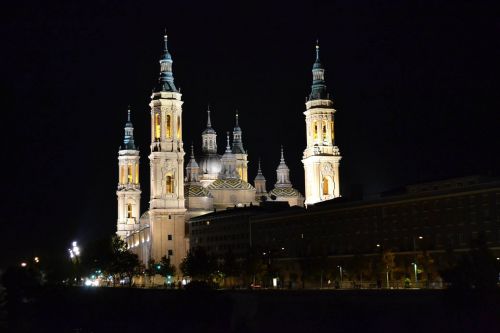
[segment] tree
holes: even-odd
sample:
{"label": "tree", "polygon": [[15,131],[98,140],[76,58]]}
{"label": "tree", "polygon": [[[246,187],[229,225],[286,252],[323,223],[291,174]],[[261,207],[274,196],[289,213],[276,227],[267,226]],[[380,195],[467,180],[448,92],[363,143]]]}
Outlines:
{"label": "tree", "polygon": [[196,247],[188,251],[187,255],[181,263],[180,268],[181,272],[186,276],[190,276],[194,280],[198,280],[207,281],[210,276],[215,272],[217,267],[216,260],[211,256],[207,254],[204,248],[200,247]]}
{"label": "tree", "polygon": [[[121,279],[128,278],[129,282],[129,287],[132,283],[132,279],[134,275],[142,273],[141,271],[141,266],[137,255],[131,252],[127,249],[127,245],[122,239],[115,235],[112,239],[111,244],[112,250],[112,254],[108,270],[111,275],[117,276]],[[114,278],[113,281],[114,284]]]}
{"label": "tree", "polygon": [[458,260],[455,265],[447,269],[442,272],[443,278],[446,282],[450,283],[453,288],[464,288],[487,289],[492,289],[496,288],[499,266],[498,262],[493,254],[486,244],[485,240],[482,237],[472,242],[470,252],[462,255]]}
{"label": "tree", "polygon": [[176,271],[176,267],[170,263],[170,258],[166,256],[163,256],[160,261],[160,263],[156,266],[159,267],[158,273],[163,276],[166,277],[175,275]]}
{"label": "tree", "polygon": [[255,251],[251,249],[248,252],[246,257],[243,262],[243,273],[245,277],[245,280],[251,284],[255,284],[257,281],[261,281],[267,273],[267,266],[264,262],[261,256],[259,255],[260,251]]}

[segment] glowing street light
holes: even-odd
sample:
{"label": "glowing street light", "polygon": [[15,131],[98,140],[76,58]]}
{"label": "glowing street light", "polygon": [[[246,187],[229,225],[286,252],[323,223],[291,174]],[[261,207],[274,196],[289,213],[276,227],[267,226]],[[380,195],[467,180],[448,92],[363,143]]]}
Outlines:
{"label": "glowing street light", "polygon": [[22,262],[21,265],[21,267],[27,267],[27,263],[26,262]]}
{"label": "glowing street light", "polygon": [[39,263],[40,262],[39,257],[34,257],[34,259],[35,263]]}

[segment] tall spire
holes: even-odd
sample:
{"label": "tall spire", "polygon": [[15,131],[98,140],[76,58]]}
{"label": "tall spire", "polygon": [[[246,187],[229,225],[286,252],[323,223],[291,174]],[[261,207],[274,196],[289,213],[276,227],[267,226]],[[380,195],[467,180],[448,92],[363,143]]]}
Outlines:
{"label": "tall spire", "polygon": [[130,105],[127,112],[127,121],[125,125],[124,146],[124,150],[136,150],[135,141],[134,143],[133,129],[134,131],[133,125],[131,121],[131,114]]}
{"label": "tall spire", "polygon": [[210,111],[210,105],[208,105],[207,110],[207,128],[211,128],[211,124]]}
{"label": "tall spire", "polygon": [[227,134],[227,140],[226,151],[224,152],[228,153],[232,153],[231,147],[230,145],[230,141],[229,132],[225,133]]}
{"label": "tall spire", "polygon": [[282,187],[292,187],[292,185],[289,176],[289,169],[285,162],[284,157],[284,152],[282,144],[281,147],[281,154],[280,163],[277,168],[276,173],[277,171],[277,181],[275,185],[275,187],[279,188]]}
{"label": "tall spire", "polygon": [[233,142],[232,149],[233,153],[238,154],[245,154],[245,151],[243,146],[242,137],[242,131],[240,127],[239,126],[239,117],[238,110],[236,110],[235,119],[235,126],[233,130]]}
{"label": "tall spire", "polygon": [[186,167],[186,175],[187,181],[192,183],[194,182],[198,182],[199,170],[199,166],[196,161],[195,159],[194,152],[194,147],[192,142],[191,144],[191,150],[190,159]]}
{"label": "tall spire", "polygon": [[258,169],[257,174],[255,178],[255,180],[265,180],[265,179],[262,172],[261,167],[261,160],[259,157],[258,164]]}
{"label": "tall spire", "polygon": [[171,55],[168,50],[168,39],[166,33],[164,36],[164,47],[163,54],[160,60],[160,72],[159,83],[156,91],[177,92],[174,82],[173,74],[172,69],[172,65],[173,61]]}
{"label": "tall spire", "polygon": [[327,92],[325,79],[324,72],[325,72],[320,60],[319,51],[319,42],[317,39],[315,48],[316,50],[316,57],[315,62],[312,69],[313,79],[312,87],[310,97],[309,95],[309,100],[326,99],[330,99]]}

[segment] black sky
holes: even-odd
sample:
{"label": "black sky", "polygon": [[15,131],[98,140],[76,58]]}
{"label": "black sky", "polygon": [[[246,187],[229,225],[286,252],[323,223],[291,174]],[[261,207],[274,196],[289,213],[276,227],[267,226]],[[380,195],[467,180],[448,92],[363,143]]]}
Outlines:
{"label": "black sky", "polygon": [[233,128],[235,108],[239,109],[245,147],[249,150],[249,178],[254,179],[258,156],[263,159],[263,170],[270,187],[275,181],[275,169],[279,161],[279,146],[283,143],[294,186],[303,191],[302,152],[305,146],[304,101],[310,89],[315,39],[319,38],[328,87],[336,107],[336,136],[343,158],[340,171],[343,192],[348,194],[352,185],[362,184],[367,195],[417,181],[481,173],[498,175],[500,169],[499,146],[499,94],[500,24],[494,2],[476,1],[346,1],[271,2],[121,1],[42,3],[37,1],[3,4],[0,16],[2,37],[0,77],[3,201],[0,258],[2,262],[15,261],[26,255],[54,250],[64,251],[71,239],[88,240],[114,232],[116,218],[117,150],[122,141],[127,105],[132,105],[136,142],[141,146],[143,202],[144,211],[148,198],[149,96],[158,76],[163,30],[167,29],[176,85],[182,89],[184,104],[184,140],[186,147],[193,141],[200,151],[200,134],[205,125],[207,104],[211,103],[213,124],[219,135],[219,150],[224,147],[224,132]]}

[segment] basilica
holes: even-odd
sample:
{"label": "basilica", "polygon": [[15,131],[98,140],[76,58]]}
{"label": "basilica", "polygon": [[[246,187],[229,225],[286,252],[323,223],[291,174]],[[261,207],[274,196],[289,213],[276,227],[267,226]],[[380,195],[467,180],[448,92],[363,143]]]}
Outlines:
{"label": "basilica", "polygon": [[207,110],[206,128],[201,134],[202,156],[195,156],[193,145],[189,149],[185,164],[185,151],[183,143],[182,96],[174,83],[173,60],[167,46],[167,36],[164,36],[164,48],[160,63],[160,77],[151,97],[150,107],[151,123],[151,135],[149,159],[150,173],[149,208],[143,213],[140,206],[141,192],[139,176],[140,153],[134,141],[133,127],[129,109],[123,144],[118,151],[119,175],[117,194],[118,204],[117,235],[125,240],[130,250],[137,254],[145,265],[152,259],[158,261],[166,255],[177,268],[189,249],[189,240],[187,229],[189,219],[202,215],[230,208],[257,205],[265,201],[277,201],[286,202],[291,206],[307,206],[340,196],[338,168],[341,157],[334,138],[334,112],[333,103],[326,89],[324,70],[319,57],[319,46],[316,44],[316,59],[312,68],[313,80],[311,92],[306,102],[305,119],[307,141],[302,160],[304,167],[305,197],[293,187],[285,160],[285,153],[281,147],[280,163],[277,167],[277,182],[269,192],[258,160],[258,172],[252,185],[248,180],[248,168],[249,158],[243,142],[243,132],[236,112],[232,136],[229,132],[224,136],[225,148],[218,150],[216,126],[210,119],[211,109]]}

